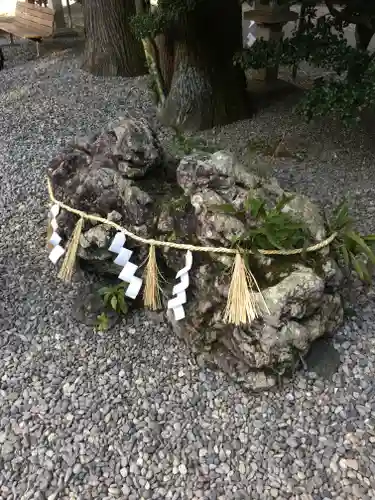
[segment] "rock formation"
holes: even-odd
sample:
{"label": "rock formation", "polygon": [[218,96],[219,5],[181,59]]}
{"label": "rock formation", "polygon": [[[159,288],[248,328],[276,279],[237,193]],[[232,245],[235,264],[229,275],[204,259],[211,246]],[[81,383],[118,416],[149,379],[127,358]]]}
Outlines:
{"label": "rock formation", "polygon": [[[177,163],[167,158],[156,136],[146,122],[123,120],[113,129],[90,140],[76,143],[52,160],[47,170],[57,198],[74,207],[114,220],[129,230],[144,237],[168,241],[189,242],[197,245],[231,247],[234,237],[259,223],[249,215],[244,221],[233,214],[213,210],[214,205],[230,204],[240,211],[249,196],[263,199],[271,207],[285,194],[274,179],[262,179],[244,169],[229,152],[221,151],[212,154],[198,153],[187,156]],[[257,255],[250,258],[251,268],[256,276],[269,308],[269,314],[249,325],[239,327],[222,323],[222,317],[227,297],[233,259],[227,255],[195,252],[186,307],[186,319],[176,323],[170,310],[166,316],[174,332],[189,345],[198,362],[220,368],[250,389],[272,388],[280,374],[294,368],[314,340],[332,332],[342,322],[343,314],[340,296],[341,274],[327,247],[307,257],[268,257]],[[79,257],[90,268],[101,274],[118,274],[121,270],[113,263],[114,255],[107,250],[115,231],[106,225],[85,223],[79,249]],[[324,220],[318,207],[297,193],[284,207],[294,219],[304,221],[314,242],[326,238]],[[170,297],[175,274],[184,264],[185,255],[183,251],[159,247],[157,254],[159,266],[166,279],[163,289],[164,306]],[[74,215],[62,211],[59,220],[61,234],[68,238],[75,221]],[[134,250],[132,261],[141,264],[147,256],[148,247],[128,240],[126,245]]]}

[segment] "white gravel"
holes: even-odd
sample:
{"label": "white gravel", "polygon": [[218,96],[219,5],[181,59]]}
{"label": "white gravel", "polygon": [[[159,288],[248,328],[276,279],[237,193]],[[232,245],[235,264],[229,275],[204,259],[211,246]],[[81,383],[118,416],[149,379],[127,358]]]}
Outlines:
{"label": "white gravel", "polygon": [[[336,373],[322,377],[321,365],[313,372],[300,374],[278,391],[257,395],[246,393],[219,374],[196,368],[186,350],[161,322],[139,312],[103,335],[73,321],[71,309],[81,285],[78,281],[70,287],[59,283],[44,249],[47,201],[45,185],[45,166],[56,150],[75,135],[99,129],[121,114],[154,116],[143,80],[97,79],[80,72],[78,59],[71,53],[65,53],[23,63],[21,56],[10,69],[0,73],[0,494],[2,500],[168,499],[339,500],[375,498],[375,409],[374,386],[375,361],[374,292],[358,296],[355,314],[338,333],[334,343],[341,361]],[[293,137],[305,130],[308,153],[305,161],[280,161],[276,172],[282,183],[297,188],[327,203],[347,190],[356,196],[355,214],[367,230],[373,224],[374,174],[371,147],[353,148],[355,134],[349,135],[332,156],[330,147],[337,140],[326,131],[310,128],[293,119],[286,104],[267,109],[255,119],[223,129],[218,135],[233,145],[257,135],[276,137],[286,131]],[[325,346],[314,357],[335,369],[335,351]],[[10,58],[20,49],[14,48],[6,52]]]}

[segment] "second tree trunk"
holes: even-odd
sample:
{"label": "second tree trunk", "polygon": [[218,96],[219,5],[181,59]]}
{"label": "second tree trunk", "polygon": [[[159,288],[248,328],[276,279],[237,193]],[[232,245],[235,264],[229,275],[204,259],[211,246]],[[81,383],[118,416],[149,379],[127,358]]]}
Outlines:
{"label": "second tree trunk", "polygon": [[164,106],[160,111],[160,117],[165,124],[184,130],[198,130],[236,121],[249,115],[249,106],[245,76],[242,70],[233,64],[234,55],[242,49],[242,13],[240,3],[234,0],[207,0],[203,2],[198,2],[194,12],[186,16],[185,22],[181,22],[179,29],[160,38],[158,42],[160,54],[160,64],[167,92],[167,98]]}
{"label": "second tree trunk", "polygon": [[96,76],[137,76],[146,73],[145,60],[142,45],[132,32],[130,25],[130,19],[135,13],[134,0],[84,0],[83,9],[86,39],[83,68]]}

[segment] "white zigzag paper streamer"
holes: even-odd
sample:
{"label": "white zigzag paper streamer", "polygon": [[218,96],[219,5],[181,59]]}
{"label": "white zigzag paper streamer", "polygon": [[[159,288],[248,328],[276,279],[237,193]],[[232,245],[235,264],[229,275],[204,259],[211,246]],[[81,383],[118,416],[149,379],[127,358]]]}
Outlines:
{"label": "white zigzag paper streamer", "polygon": [[168,309],[172,309],[174,313],[175,320],[178,321],[185,318],[185,311],[183,306],[187,301],[186,291],[189,285],[189,272],[192,266],[193,260],[192,252],[187,250],[185,258],[185,267],[180,270],[176,275],[176,279],[180,279],[180,283],[179,283],[173,287],[172,294],[177,296],[168,301]]}
{"label": "white zigzag paper streamer", "polygon": [[250,21],[249,26],[249,28],[247,38],[247,47],[251,47],[254,44],[256,40],[256,34],[257,26],[255,22],[256,21]]}
{"label": "white zigzag paper streamer", "polygon": [[138,266],[130,262],[130,258],[133,252],[133,251],[124,247],[126,237],[124,233],[118,232],[115,236],[108,250],[118,254],[113,263],[124,267],[118,277],[123,281],[129,283],[129,285],[125,292],[125,295],[130,298],[135,299],[137,296],[142,286],[143,280],[135,276]]}
{"label": "white zigzag paper streamer", "polygon": [[60,257],[65,253],[65,249],[60,245],[61,238],[57,232],[58,228],[57,217],[59,213],[60,208],[58,204],[54,204],[51,208],[50,212],[51,214],[51,225],[53,232],[51,237],[48,243],[50,243],[53,247],[49,255],[49,259],[51,260],[53,264],[56,264]]}

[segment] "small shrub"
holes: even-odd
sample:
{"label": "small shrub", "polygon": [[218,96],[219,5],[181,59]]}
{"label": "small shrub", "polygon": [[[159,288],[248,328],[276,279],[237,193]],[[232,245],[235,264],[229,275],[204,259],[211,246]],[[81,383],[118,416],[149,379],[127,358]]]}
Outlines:
{"label": "small shrub", "polygon": [[251,217],[257,221],[256,227],[249,228],[242,234],[234,237],[232,243],[234,247],[239,247],[253,250],[268,249],[284,250],[303,247],[310,239],[308,229],[304,223],[297,221],[288,214],[282,210],[293,197],[283,195],[273,208],[267,209],[266,202],[258,198],[247,197],[242,210],[238,210],[230,204],[220,205],[211,207],[224,213],[231,214],[244,222]]}
{"label": "small shrub", "polygon": [[[128,310],[128,305],[125,300],[124,288],[128,285],[122,282],[117,285],[104,287],[99,289],[98,293],[102,298],[104,306],[107,310],[113,311],[119,315],[123,315],[127,314]],[[101,331],[106,331],[109,327],[109,319],[107,314],[108,313],[104,312],[97,316],[97,323],[96,328]]]}
{"label": "small shrub", "polygon": [[338,261],[342,264],[346,271],[354,270],[355,272],[362,281],[370,283],[372,280],[372,268],[375,264],[375,255],[372,247],[375,242],[375,235],[371,234],[363,236],[353,230],[353,220],[349,214],[349,207],[348,202],[344,199],[334,211],[331,221],[327,223],[330,231],[339,233],[333,243],[333,247],[337,256]]}
{"label": "small shrub", "polygon": [[[307,227],[303,221],[299,221],[282,210],[294,197],[283,195],[273,208],[268,209],[265,200],[248,197],[240,211],[230,204],[214,205],[210,209],[234,216],[245,223],[250,217],[256,221],[256,227],[248,228],[244,233],[234,237],[232,242],[233,246],[251,250],[255,252],[262,249],[267,250],[290,250],[298,248],[305,249],[314,244]],[[349,216],[349,204],[345,199],[334,211],[330,221],[326,220],[326,224],[329,234],[338,233],[331,245],[338,261],[345,269],[347,274],[354,271],[362,281],[370,283],[372,279],[372,266],[375,266],[375,254],[373,248],[375,241],[375,234],[361,235],[353,229],[353,219]],[[300,255],[305,258],[305,251]]]}
{"label": "small shrub", "polygon": [[104,312],[97,316],[96,326],[95,324],[95,326],[96,330],[100,331],[104,331],[108,330],[109,326],[109,320],[108,315]]}
{"label": "small shrub", "polygon": [[[375,31],[375,3],[368,0],[354,0],[339,2],[326,2],[330,14],[319,15],[319,7],[322,2],[315,0],[294,1],[285,0],[280,3],[301,4],[302,21],[290,38],[285,38],[278,42],[270,42],[259,38],[252,46],[236,56],[234,62],[246,69],[256,69],[278,65],[296,67],[302,62],[321,68],[327,72],[327,77],[318,79],[302,99],[296,109],[307,120],[319,117],[335,115],[345,123],[356,124],[360,119],[364,109],[373,109],[375,102],[375,66],[373,56],[368,46]],[[351,24],[356,24],[357,46],[352,48],[345,36],[345,29]]]}
{"label": "small shrub", "polygon": [[128,306],[125,300],[124,288],[128,285],[122,281],[120,284],[101,288],[98,293],[102,297],[103,301],[105,307],[108,307],[114,311],[119,314],[126,314],[128,311]]}

